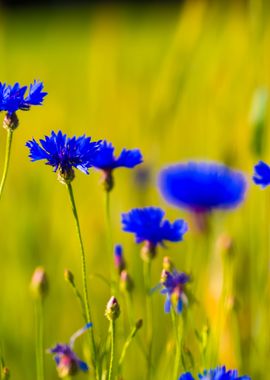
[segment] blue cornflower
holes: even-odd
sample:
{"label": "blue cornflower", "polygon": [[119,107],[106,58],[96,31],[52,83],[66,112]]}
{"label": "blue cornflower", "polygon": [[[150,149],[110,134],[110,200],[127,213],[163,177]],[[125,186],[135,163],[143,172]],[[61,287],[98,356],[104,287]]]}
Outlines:
{"label": "blue cornflower", "polygon": [[143,258],[153,258],[156,253],[156,248],[158,244],[163,245],[164,241],[168,241],[177,242],[182,240],[184,234],[188,231],[187,223],[183,220],[177,220],[171,224],[168,220],[162,220],[165,214],[162,209],[154,207],[147,207],[140,209],[136,208],[127,213],[122,213],[122,220],[123,230],[135,234],[136,243],[146,242],[142,254]]}
{"label": "blue cornflower", "polygon": [[255,172],[253,178],[253,182],[254,180],[255,184],[259,185],[263,188],[269,185],[270,183],[270,166],[268,166],[265,162],[261,161],[259,161],[257,165],[256,164],[254,168]]}
{"label": "blue cornflower", "polygon": [[74,179],[74,172],[73,168],[76,168],[88,175],[88,170],[93,164],[93,160],[96,153],[99,148],[99,142],[91,142],[91,138],[84,135],[77,138],[75,136],[71,138],[68,137],[59,130],[56,134],[53,130],[50,136],[45,136],[45,138],[38,143],[34,139],[27,142],[26,145],[29,148],[30,152],[29,156],[31,161],[46,160],[46,165],[51,165],[54,169],[54,171],[58,171],[60,181],[64,183],[68,183]]}
{"label": "blue cornflower", "polygon": [[56,361],[57,370],[59,377],[62,378],[73,376],[79,371],[87,372],[88,368],[87,364],[78,358],[78,356],[74,353],[73,348],[75,340],[81,335],[88,329],[92,326],[92,323],[88,323],[88,324],[71,336],[69,344],[58,344],[53,348],[48,350],[48,353],[54,354],[55,363]]}
{"label": "blue cornflower", "polygon": [[161,277],[161,283],[163,287],[161,291],[162,294],[166,294],[166,300],[164,305],[164,309],[166,313],[170,312],[172,306],[174,306],[177,313],[181,313],[183,309],[183,304],[187,304],[188,300],[185,291],[185,287],[186,283],[190,280],[189,276],[183,272],[179,272],[175,270],[171,273],[167,270],[163,270]]}
{"label": "blue cornflower", "polygon": [[105,140],[100,143],[100,148],[97,153],[93,165],[94,167],[103,171],[104,177],[103,182],[104,180],[105,190],[110,191],[113,187],[113,182],[112,171],[117,168],[122,167],[129,168],[133,168],[144,161],[141,153],[139,149],[127,150],[123,149],[118,158],[114,156],[114,148],[112,144]]}
{"label": "blue cornflower", "polygon": [[202,213],[209,212],[216,209],[229,209],[238,206],[244,199],[247,186],[246,180],[244,176],[241,172],[233,170],[222,164],[211,162],[198,162],[192,161],[169,166],[161,171],[159,179],[159,186],[162,194],[167,201],[181,208],[197,213]]}
{"label": "blue cornflower", "polygon": [[6,111],[9,117],[20,109],[25,111],[29,110],[32,105],[41,105],[45,96],[48,94],[43,91],[44,86],[43,82],[37,81],[35,80],[29,87],[28,95],[26,97],[27,86],[23,86],[21,87],[19,83],[15,83],[13,86],[5,84],[0,82],[0,111]]}
{"label": "blue cornflower", "polygon": [[[203,380],[250,380],[252,379],[248,376],[239,376],[237,370],[227,370],[225,366],[221,366],[223,367],[218,367],[214,369],[206,370],[202,374],[198,374],[198,379]],[[179,380],[195,380],[191,373],[188,372],[180,376]]]}

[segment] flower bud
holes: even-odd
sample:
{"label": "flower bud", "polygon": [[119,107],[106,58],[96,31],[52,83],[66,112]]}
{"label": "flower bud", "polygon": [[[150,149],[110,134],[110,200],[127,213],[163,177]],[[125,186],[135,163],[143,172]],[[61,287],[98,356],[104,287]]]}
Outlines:
{"label": "flower bud", "polygon": [[1,374],[1,379],[4,380],[8,380],[10,377],[10,372],[8,368],[4,366],[2,369]]}
{"label": "flower bud", "polygon": [[113,321],[117,319],[119,317],[120,313],[120,307],[117,300],[114,296],[112,296],[107,304],[105,312],[105,315],[109,321]]}
{"label": "flower bud", "polygon": [[128,270],[123,270],[120,275],[120,281],[119,285],[120,289],[123,293],[127,292],[128,293],[132,291],[134,286],[133,282],[130,276],[127,271]]}
{"label": "flower bud", "polygon": [[8,130],[14,131],[18,126],[19,124],[19,120],[15,112],[14,112],[11,114],[7,113],[5,116],[3,123],[3,127]]}
{"label": "flower bud", "polygon": [[141,250],[141,258],[146,262],[148,262],[152,260],[156,255],[156,245],[149,241],[145,241],[145,242]]}
{"label": "flower bud", "polygon": [[123,255],[123,249],[121,245],[116,245],[114,249],[114,263],[117,270],[119,274],[125,269],[126,269],[126,264]]}
{"label": "flower bud", "polygon": [[46,273],[43,267],[42,268],[41,266],[36,268],[32,276],[31,282],[30,285],[30,289],[34,298],[39,298],[43,299],[46,295],[48,291],[48,282]]}
{"label": "flower bud", "polygon": [[72,272],[68,269],[65,269],[64,272],[64,279],[71,284],[74,285],[74,276]]}
{"label": "flower bud", "polygon": [[165,271],[172,272],[174,268],[174,265],[171,260],[170,257],[166,256],[164,257],[163,258],[163,268]]}

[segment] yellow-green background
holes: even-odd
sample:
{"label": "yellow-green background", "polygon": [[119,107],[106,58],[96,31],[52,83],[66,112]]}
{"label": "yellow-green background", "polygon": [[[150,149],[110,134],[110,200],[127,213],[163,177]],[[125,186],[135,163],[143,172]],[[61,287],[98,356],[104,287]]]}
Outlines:
{"label": "yellow-green background", "polygon": [[[192,158],[220,160],[245,171],[249,179],[258,158],[250,150],[252,131],[250,119],[251,106],[255,91],[259,88],[270,89],[270,27],[267,3],[258,0],[241,5],[237,2],[220,2],[188,1],[178,6],[102,6],[95,8],[77,8],[0,11],[0,82],[28,84],[36,78],[44,81],[47,96],[42,107],[34,107],[28,112],[19,112],[20,126],[15,132],[9,175],[0,206],[1,214],[0,245],[0,301],[2,349],[13,379],[35,379],[34,313],[28,285],[35,266],[43,264],[48,273],[51,288],[44,307],[45,329],[45,348],[57,342],[67,342],[71,334],[83,324],[76,300],[63,277],[64,268],[70,268],[81,286],[79,250],[66,189],[57,180],[51,169],[42,163],[30,163],[25,142],[32,137],[38,138],[60,129],[70,135],[88,134],[95,139],[105,138],[114,143],[118,153],[121,148],[141,148],[146,168],[150,173],[149,182],[142,190],[137,184],[134,171],[120,169],[115,172],[115,187],[111,198],[113,233],[114,242],[122,243],[131,273],[137,286],[136,317],[144,317],[144,307],[141,301],[142,278],[138,247],[134,246],[132,236],[121,232],[120,213],[139,206],[159,205],[165,208],[170,218],[182,217],[189,219],[186,214],[167,205],[160,197],[156,185],[158,171],[166,164]],[[230,233],[236,245],[235,276],[240,300],[239,323],[242,351],[235,355],[235,334],[219,359],[220,364],[237,367],[255,380],[268,379],[270,367],[268,274],[269,268],[269,195],[250,183],[245,204],[222,218],[217,231]],[[74,187],[88,260],[89,282],[96,334],[104,340],[108,330],[103,310],[110,295],[108,287],[95,274],[109,275],[104,214],[104,194],[99,182],[99,173],[92,169],[89,177],[77,172]],[[155,298],[155,347],[156,379],[166,379],[166,368],[173,362],[174,354],[168,343],[172,321],[163,313],[163,297],[157,293]],[[191,246],[201,254],[200,239],[191,231],[183,243],[169,245],[169,249],[160,251],[154,265],[153,286],[158,283],[163,253],[169,254],[180,269],[192,270],[187,264]],[[143,378],[144,361],[135,347],[130,350],[124,378],[130,380]],[[57,379],[52,357],[45,355],[46,379]],[[4,129],[0,133],[0,158],[3,163],[6,133]],[[266,129],[263,159],[269,158]],[[196,328],[201,329],[206,320],[202,316]],[[208,280],[205,284],[205,293],[210,293]],[[78,352],[82,353],[80,341],[77,341]]]}

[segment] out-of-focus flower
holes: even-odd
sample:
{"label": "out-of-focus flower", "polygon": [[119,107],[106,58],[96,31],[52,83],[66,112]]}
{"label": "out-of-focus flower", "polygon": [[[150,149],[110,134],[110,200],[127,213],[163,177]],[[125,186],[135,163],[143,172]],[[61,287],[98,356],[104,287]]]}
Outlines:
{"label": "out-of-focus flower", "polygon": [[88,324],[71,336],[69,344],[58,344],[54,347],[48,350],[49,353],[53,354],[56,364],[58,374],[60,378],[63,378],[73,376],[80,370],[84,372],[88,371],[88,367],[86,363],[78,358],[78,356],[74,353],[73,348],[75,340],[81,335],[88,329],[92,326],[92,323],[88,323]]}
{"label": "out-of-focus flower", "polygon": [[115,157],[114,152],[114,148],[112,144],[105,140],[101,142],[100,147],[96,154],[93,164],[94,167],[102,171],[104,176],[103,179],[105,190],[108,191],[112,190],[114,184],[113,182],[112,171],[117,168],[122,167],[129,168],[133,168],[137,165],[143,162],[143,158],[141,153],[139,149],[127,150],[123,149],[119,156],[120,157]]}
{"label": "out-of-focus flower", "polygon": [[161,283],[163,287],[161,291],[162,294],[166,294],[166,299],[164,309],[166,313],[170,312],[172,306],[174,307],[177,313],[181,313],[183,309],[183,304],[188,304],[188,299],[185,293],[185,287],[186,283],[190,280],[189,276],[183,272],[179,272],[175,270],[171,273],[163,269],[161,277]]}
{"label": "out-of-focus flower", "polygon": [[[225,366],[221,366],[223,367],[218,367],[214,369],[206,370],[203,373],[198,375],[198,379],[203,380],[250,380],[252,379],[248,376],[239,376],[237,370],[227,370]],[[180,376],[179,380],[195,380],[195,378],[191,375],[192,374],[188,372]]]}
{"label": "out-of-focus flower", "polygon": [[10,115],[19,110],[23,110],[25,111],[29,110],[31,106],[36,105],[42,105],[43,100],[47,93],[43,91],[44,86],[43,82],[37,81],[35,80],[29,87],[29,91],[27,96],[25,96],[27,90],[27,86],[22,86],[21,87],[19,83],[15,83],[12,87],[12,85],[8,85],[0,82],[0,111],[6,111]]}
{"label": "out-of-focus flower", "polygon": [[130,212],[122,214],[122,220],[123,230],[127,232],[134,233],[136,242],[137,243],[145,242],[144,251],[147,256],[154,257],[156,253],[157,244],[164,245],[164,241],[178,242],[183,240],[183,235],[188,231],[187,223],[183,220],[177,220],[171,224],[168,220],[162,220],[165,214],[162,209],[154,207],[141,208],[133,209]]}
{"label": "out-of-focus flower", "polygon": [[159,177],[159,186],[162,194],[167,201],[178,207],[183,208],[195,213],[202,213],[209,212],[216,209],[229,209],[234,208],[240,204],[244,199],[247,186],[246,179],[242,172],[233,170],[222,164],[213,162],[201,162],[191,161],[170,166],[162,170]]}
{"label": "out-of-focus flower", "polygon": [[255,172],[253,176],[253,180],[255,183],[255,184],[259,185],[263,188],[269,185],[270,183],[270,166],[265,163],[266,162],[260,161],[255,165],[254,170]]}
{"label": "out-of-focus flower", "polygon": [[67,183],[73,180],[75,175],[73,168],[76,168],[88,175],[88,169],[93,166],[93,161],[96,153],[99,148],[99,142],[91,142],[91,138],[84,135],[77,138],[75,136],[71,138],[68,137],[59,130],[56,134],[53,130],[50,136],[45,136],[45,139],[41,139],[39,143],[34,139],[27,142],[26,145],[30,151],[29,158],[30,156],[31,161],[46,160],[46,164],[53,167],[54,171],[58,171],[60,182]]}
{"label": "out-of-focus flower", "polygon": [[122,245],[118,244],[116,244],[114,250],[114,261],[115,267],[117,270],[119,274],[126,268],[126,265],[123,254],[123,249]]}

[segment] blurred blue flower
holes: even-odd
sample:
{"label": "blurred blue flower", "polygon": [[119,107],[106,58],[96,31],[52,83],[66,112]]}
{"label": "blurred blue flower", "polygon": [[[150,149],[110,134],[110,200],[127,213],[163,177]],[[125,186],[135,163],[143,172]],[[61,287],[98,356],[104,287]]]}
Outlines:
{"label": "blurred blue flower", "polygon": [[134,233],[136,242],[137,243],[146,242],[147,250],[152,252],[152,256],[155,256],[155,249],[158,244],[163,245],[164,241],[168,241],[177,242],[183,240],[183,235],[188,231],[187,223],[183,220],[177,220],[171,224],[168,220],[162,220],[165,214],[162,209],[154,207],[132,209],[130,212],[122,214],[122,220],[123,230],[127,232]]}
{"label": "blurred blue flower", "polygon": [[114,246],[114,263],[115,267],[117,270],[119,274],[126,268],[126,265],[123,254],[123,249],[122,245],[118,244]]}
{"label": "blurred blue flower", "polygon": [[164,307],[165,312],[168,313],[170,312],[172,306],[174,306],[177,313],[181,313],[183,309],[183,304],[187,304],[188,300],[185,291],[185,287],[186,283],[190,280],[189,276],[183,272],[179,272],[175,270],[171,273],[163,269],[161,277],[161,283],[163,287],[161,291],[162,294],[166,294],[166,299]]}
{"label": "blurred blue flower", "polygon": [[254,180],[255,184],[259,185],[263,188],[269,185],[270,183],[270,166],[268,166],[265,162],[261,161],[259,161],[257,165],[256,164],[254,168],[255,172],[253,178],[253,182]]}
{"label": "blurred blue flower", "polygon": [[31,105],[41,105],[45,96],[48,94],[42,91],[44,87],[43,82],[35,81],[34,80],[34,84],[30,84],[29,91],[27,97],[25,94],[27,90],[27,86],[23,86],[21,87],[19,83],[15,83],[13,86],[5,84],[0,82],[0,111],[6,111],[10,115],[19,110],[23,110],[25,111],[29,110]]}
{"label": "blurred blue flower", "polygon": [[26,145],[30,151],[29,158],[30,156],[31,161],[46,160],[46,165],[50,165],[54,168],[54,172],[58,170],[63,179],[67,179],[68,176],[71,181],[74,177],[73,168],[76,168],[88,175],[88,170],[93,164],[93,160],[97,150],[99,149],[99,142],[91,142],[91,138],[84,135],[77,138],[75,136],[71,138],[68,137],[60,131],[56,133],[52,130],[51,136],[47,136],[38,143],[34,139],[27,142]]}
{"label": "blurred blue flower", "polygon": [[208,212],[217,209],[229,209],[238,206],[244,199],[247,186],[246,180],[244,176],[241,172],[232,170],[222,164],[211,162],[199,162],[191,161],[170,166],[162,170],[159,177],[159,184],[160,190],[165,199],[170,203],[193,212],[200,213]]}
{"label": "blurred blue flower", "polygon": [[88,329],[92,326],[92,323],[88,323],[88,324],[71,336],[69,344],[58,344],[54,347],[48,350],[48,353],[54,354],[54,359],[56,363],[57,371],[60,378],[63,378],[73,376],[80,370],[84,372],[88,371],[88,367],[86,363],[78,358],[78,356],[74,353],[73,348],[75,340],[81,335]]}
{"label": "blurred blue flower", "polygon": [[132,168],[139,164],[143,162],[143,158],[141,153],[139,149],[127,150],[123,149],[118,158],[114,156],[114,148],[111,143],[109,143],[105,140],[101,142],[100,147],[95,157],[93,164],[93,166],[99,169],[106,171],[110,171],[116,168],[123,167]]}
{"label": "blurred blue flower", "polygon": [[[226,370],[226,366],[221,366],[223,367],[218,367],[214,369],[206,370],[202,373],[204,374],[199,374],[198,377],[201,380],[251,380],[251,378],[247,376],[238,376],[238,371],[236,370]],[[192,375],[188,372],[180,376],[179,380],[195,380]]]}

